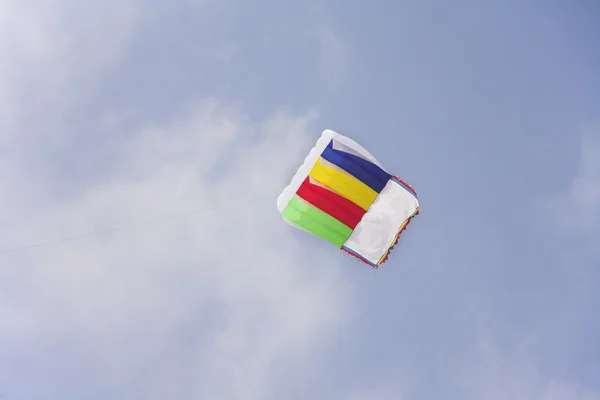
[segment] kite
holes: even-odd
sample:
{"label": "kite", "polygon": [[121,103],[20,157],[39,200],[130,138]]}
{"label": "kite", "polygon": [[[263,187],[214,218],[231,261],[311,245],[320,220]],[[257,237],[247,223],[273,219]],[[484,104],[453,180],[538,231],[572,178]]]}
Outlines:
{"label": "kite", "polygon": [[386,171],[382,165],[366,150],[353,140],[331,130],[325,130],[299,168],[289,184],[277,198],[277,207],[285,221],[295,227],[310,233],[333,244],[344,252],[375,268],[387,260],[392,249],[397,243],[400,235],[409,223],[419,212],[419,201],[413,186]]}

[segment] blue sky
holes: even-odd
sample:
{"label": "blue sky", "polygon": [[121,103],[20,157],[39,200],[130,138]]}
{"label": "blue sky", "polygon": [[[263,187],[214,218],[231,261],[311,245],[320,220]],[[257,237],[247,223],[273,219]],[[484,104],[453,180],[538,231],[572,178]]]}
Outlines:
{"label": "blue sky", "polygon": [[[475,2],[411,1],[373,4],[337,1],[275,2],[109,0],[95,4],[71,0],[0,2],[0,210],[0,249],[17,247],[196,210],[194,214],[79,240],[0,255],[0,394],[3,399],[200,399],[600,400],[600,251],[600,90],[599,5],[592,1]],[[276,197],[326,127],[358,140],[391,171],[416,186],[423,210],[407,230],[388,262],[375,272],[325,243],[285,224],[276,211]]]}

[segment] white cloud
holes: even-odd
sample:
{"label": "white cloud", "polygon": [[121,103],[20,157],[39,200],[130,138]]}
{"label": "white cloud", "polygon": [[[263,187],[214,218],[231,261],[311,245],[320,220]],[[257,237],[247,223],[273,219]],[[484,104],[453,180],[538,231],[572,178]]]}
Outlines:
{"label": "white cloud", "polygon": [[[22,140],[34,130],[46,140],[60,140],[62,131],[51,129],[53,123],[68,119],[69,115],[89,92],[91,88],[101,82],[102,72],[116,62],[130,39],[135,27],[139,10],[136,0],[111,0],[100,3],[84,3],[73,0],[46,2],[35,0],[18,1],[0,0],[0,95],[0,145]],[[42,112],[47,118],[43,123],[35,118]],[[52,109],[53,113],[47,113],[47,109]]]}
{"label": "white cloud", "polygon": [[323,78],[326,80],[331,88],[337,88],[343,81],[346,77],[348,69],[349,55],[347,46],[336,32],[328,24],[325,24],[319,29],[317,34],[320,45],[320,53],[319,64]]}
{"label": "white cloud", "polygon": [[579,233],[597,233],[600,226],[600,156],[600,141],[596,135],[587,135],[582,143],[577,173],[570,182],[566,190],[547,203],[547,208],[560,228],[566,232]]}
{"label": "white cloud", "polygon": [[[58,141],[74,155],[87,132],[69,129],[69,122],[112,66],[118,63],[134,31],[140,11],[135,1],[110,1],[96,7],[73,1],[47,3],[0,1],[0,121],[1,179],[3,194],[0,198],[0,248],[31,244],[197,209],[199,213],[116,232],[0,256],[0,343],[0,394],[7,398],[138,398],[267,399],[275,383],[271,375],[280,367],[293,369],[318,358],[322,342],[348,318],[351,308],[348,283],[341,273],[340,261],[347,259],[336,250],[294,232],[278,215],[275,204],[277,195],[320,132],[313,124],[314,115],[295,116],[281,113],[259,122],[213,99],[192,104],[166,124],[128,120],[128,109],[97,116],[101,133],[108,137],[101,178],[79,184],[76,191],[57,191],[70,171],[49,168],[44,162],[60,163],[46,151],[43,161],[31,155],[32,149],[44,150],[46,141]],[[138,135],[124,134],[126,127],[139,126]]]}
{"label": "white cloud", "polygon": [[[81,197],[62,199],[48,206],[41,200],[34,220],[22,221],[21,230],[44,230],[46,235],[68,235],[125,224],[138,220],[206,207],[205,213],[116,233],[17,253],[5,258],[3,273],[15,277],[9,288],[11,297],[2,301],[0,327],[1,342],[18,351],[46,342],[52,357],[61,358],[61,352],[50,348],[66,338],[83,344],[97,371],[111,385],[134,385],[133,381],[143,368],[150,377],[139,390],[143,398],[166,398],[165,389],[183,376],[190,377],[179,388],[178,397],[267,399],[272,362],[282,359],[301,360],[303,355],[346,318],[348,311],[345,283],[334,257],[343,257],[334,251],[327,255],[299,245],[289,234],[290,228],[281,221],[273,202],[286,179],[285,173],[311,145],[307,118],[279,115],[254,128],[262,133],[251,140],[244,140],[253,125],[244,117],[209,101],[192,109],[187,117],[168,126],[143,130],[121,153],[109,183],[92,185]],[[183,350],[190,355],[184,360],[173,360],[172,355]],[[177,337],[188,329],[185,351]],[[69,368],[65,368],[55,379],[68,379]],[[215,320],[197,327],[204,318]],[[220,164],[228,169],[218,172]]]}
{"label": "white cloud", "polygon": [[570,381],[564,382],[563,380],[558,382],[553,382],[549,385],[541,398],[543,400],[569,400],[573,399],[584,400],[600,400],[600,392],[598,392],[582,386],[574,382]]}
{"label": "white cloud", "polygon": [[400,377],[395,379],[389,379],[389,382],[374,386],[370,388],[362,390],[357,390],[350,394],[347,400],[371,400],[375,399],[380,400],[407,400],[412,398],[411,396],[410,387],[406,381]]}
{"label": "white cloud", "polygon": [[553,374],[547,371],[543,362],[543,354],[539,352],[539,338],[526,336],[523,332],[513,332],[514,336],[510,346],[500,346],[496,343],[487,339],[481,339],[478,344],[478,351],[474,357],[466,356],[464,365],[460,367],[459,371],[461,379],[460,383],[469,395],[468,399],[487,400],[502,400],[506,399],[525,400],[570,400],[574,399],[589,400],[600,400],[600,392],[572,378],[566,370],[557,374]]}

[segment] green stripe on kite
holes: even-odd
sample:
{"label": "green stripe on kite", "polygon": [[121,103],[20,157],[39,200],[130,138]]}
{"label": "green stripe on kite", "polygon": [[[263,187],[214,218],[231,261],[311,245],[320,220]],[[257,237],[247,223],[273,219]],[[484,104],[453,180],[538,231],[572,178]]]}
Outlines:
{"label": "green stripe on kite", "polygon": [[281,214],[287,219],[302,228],[323,239],[328,241],[341,248],[352,233],[352,229],[333,217],[308,203],[302,201],[299,197],[295,195]]}

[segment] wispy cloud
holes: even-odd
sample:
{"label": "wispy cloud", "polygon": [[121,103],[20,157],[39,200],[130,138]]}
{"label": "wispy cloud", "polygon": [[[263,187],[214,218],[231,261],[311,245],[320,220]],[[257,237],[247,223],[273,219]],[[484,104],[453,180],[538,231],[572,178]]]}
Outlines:
{"label": "wispy cloud", "polygon": [[564,191],[558,194],[546,204],[547,208],[553,219],[564,232],[575,233],[593,233],[600,232],[600,156],[600,140],[598,136],[599,129],[595,129],[588,132],[583,136],[576,173]]}
{"label": "wispy cloud", "polygon": [[[20,277],[2,290],[9,296],[2,301],[1,341],[15,353],[42,346],[34,361],[40,370],[52,369],[47,381],[18,394],[10,383],[22,378],[6,363],[1,375],[10,378],[4,393],[32,397],[40,389],[58,399],[59,393],[53,385],[76,371],[80,363],[92,363],[91,369],[113,390],[124,384],[144,398],[182,397],[266,399],[269,393],[273,363],[278,361],[301,362],[307,353],[330,330],[335,329],[349,314],[346,286],[331,252],[331,258],[300,246],[290,234],[287,224],[282,224],[273,202],[286,180],[288,167],[303,156],[312,138],[308,118],[277,115],[258,125],[249,123],[244,116],[210,101],[190,109],[189,115],[166,126],[144,129],[124,148],[115,148],[116,164],[106,183],[89,186],[83,195],[47,202],[40,198],[35,219],[21,221],[18,238],[25,239],[27,231],[43,230],[46,238],[92,231],[187,210],[201,210],[194,216],[166,221],[162,223],[4,256],[2,275]],[[66,355],[60,345],[67,337],[78,354]],[[244,138],[254,130],[262,132],[250,143]],[[143,373],[146,381],[142,386],[131,385]],[[42,237],[28,236],[32,242]],[[4,228],[5,238],[12,232]]]}
{"label": "wispy cloud", "polygon": [[[135,29],[140,10],[134,1],[105,3],[97,9],[66,1],[45,9],[41,3],[0,2],[2,53],[1,93],[2,151],[0,174],[2,181],[0,241],[2,248],[22,246],[117,227],[127,228],[117,232],[1,255],[0,384],[4,398],[139,398],[268,399],[279,382],[271,376],[319,360],[318,349],[329,335],[341,327],[351,313],[350,287],[340,271],[341,253],[297,234],[278,215],[275,203],[278,194],[318,135],[314,113],[298,115],[280,112],[259,120],[213,98],[174,107],[174,112],[144,120],[132,119],[128,109],[96,109],[87,123],[96,122],[102,141],[75,127],[72,117],[79,115],[82,105],[93,100],[95,86],[121,58]],[[66,158],[77,157],[83,143],[92,139],[103,144],[89,179],[71,180],[76,171],[61,167]],[[137,227],[135,222],[193,211],[198,213]],[[60,143],[60,153],[47,147],[48,142]],[[65,179],[71,182],[70,190],[63,190]]]}
{"label": "wispy cloud", "polygon": [[349,50],[341,38],[331,26],[325,24],[317,31],[318,39],[320,46],[320,53],[319,64],[322,76],[328,83],[329,87],[336,88],[343,82],[346,77],[347,71],[349,67]]}
{"label": "wispy cloud", "polygon": [[[130,40],[135,28],[139,11],[138,3],[134,0],[104,2],[96,7],[69,0],[57,1],[50,3],[31,0],[22,2],[0,1],[0,54],[3,60],[0,69],[0,142],[9,140],[21,140],[34,130],[48,139],[59,140],[62,132],[48,123],[64,122],[70,109],[76,108],[94,86],[101,83],[104,71],[117,61]],[[47,119],[43,124],[35,117],[44,114]]]}
{"label": "wispy cloud", "polygon": [[553,374],[548,372],[543,360],[546,355],[539,352],[540,344],[536,338],[519,331],[508,346],[486,338],[479,341],[474,357],[467,356],[464,364],[459,371],[462,375],[461,383],[470,399],[493,400],[511,399],[560,400],[580,399],[585,400],[600,400],[600,392],[580,382],[565,370]]}

